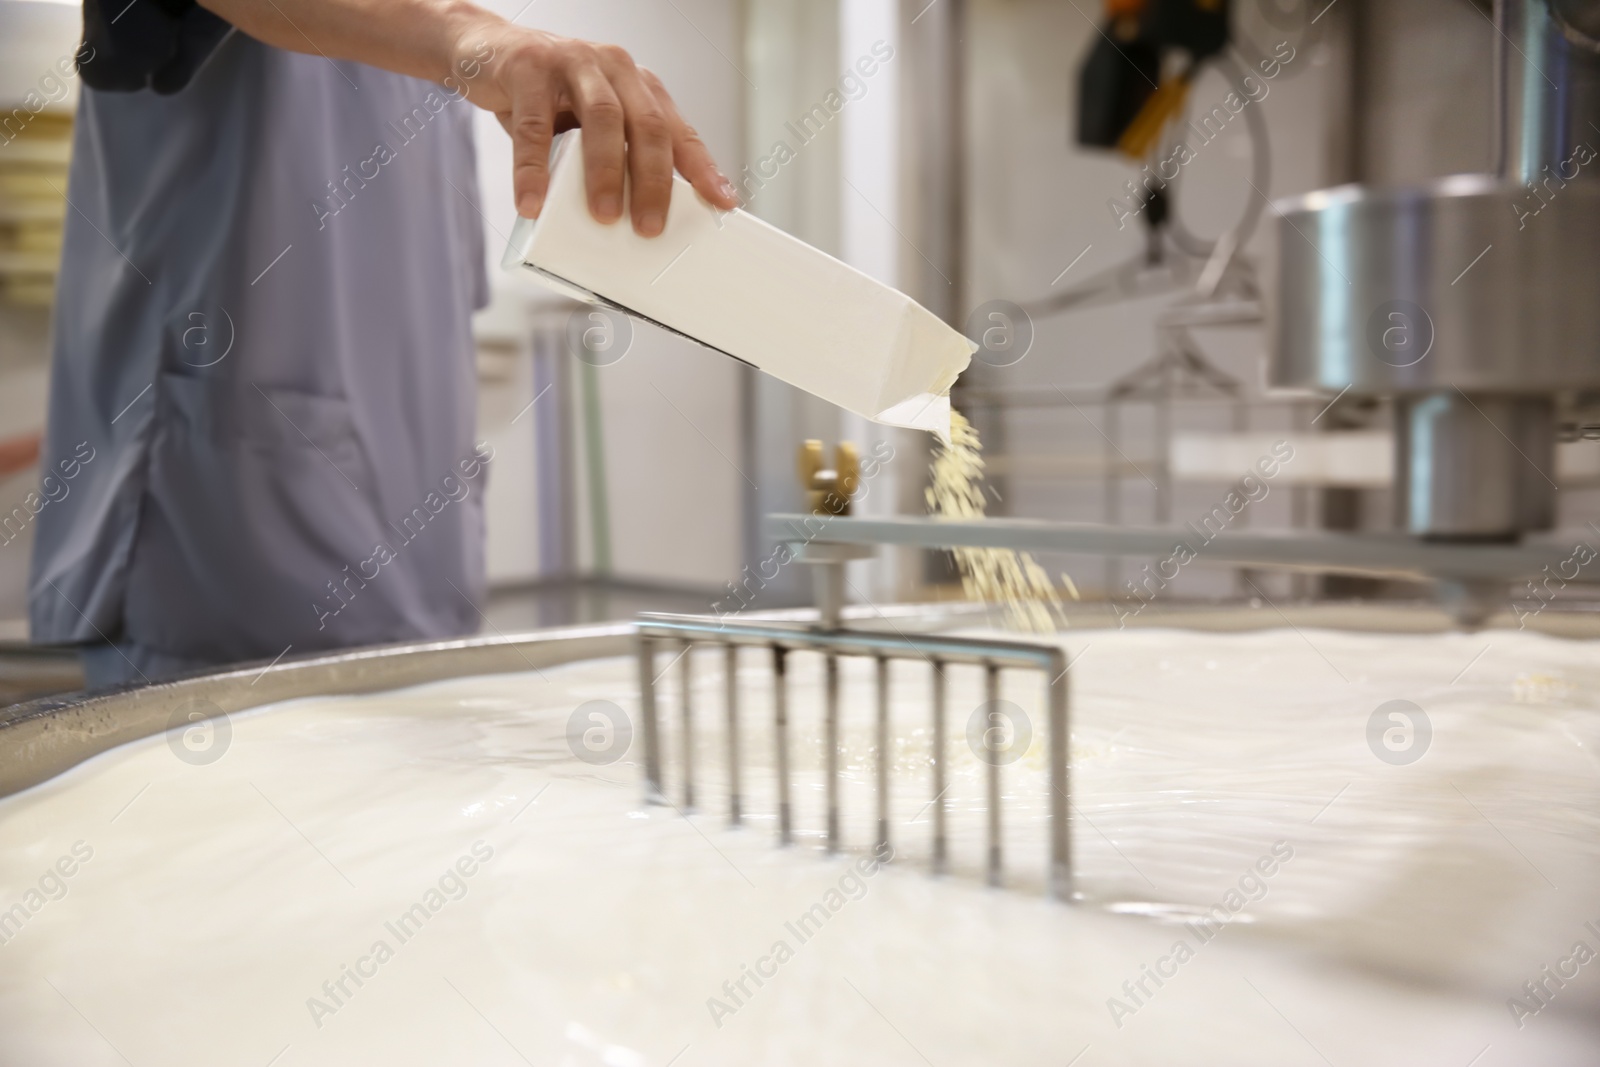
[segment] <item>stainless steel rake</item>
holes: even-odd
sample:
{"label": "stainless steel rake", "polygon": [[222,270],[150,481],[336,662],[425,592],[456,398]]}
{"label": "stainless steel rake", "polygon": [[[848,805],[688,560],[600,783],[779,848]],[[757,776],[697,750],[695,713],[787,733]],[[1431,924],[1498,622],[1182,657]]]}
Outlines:
{"label": "stainless steel rake", "polygon": [[[726,654],[726,723],[730,822],[737,826],[742,819],[737,660],[740,647],[761,647],[770,650],[775,678],[774,720],[778,831],[781,844],[792,842],[793,812],[790,792],[788,659],[794,652],[815,652],[824,656],[825,700],[824,737],[827,845],[830,852],[840,849],[839,702],[839,660],[843,655],[870,658],[876,661],[877,714],[875,735],[877,843],[889,843],[889,664],[892,659],[921,659],[930,664],[932,688],[932,866],[942,873],[947,862],[946,666],[966,663],[984,668],[987,700],[997,701],[1002,669],[1026,669],[1044,672],[1047,706],[1049,893],[1065,900],[1071,891],[1067,659],[1061,648],[1041,644],[934,635],[920,635],[709,620],[693,616],[646,614],[638,619],[638,656],[647,802],[665,803],[661,734],[656,693],[656,653],[660,647],[680,646],[682,795],[684,809],[695,807],[694,728],[691,651],[694,646],[721,646]],[[1000,760],[989,758],[987,764],[987,875],[990,885],[1000,885],[1002,876]]]}

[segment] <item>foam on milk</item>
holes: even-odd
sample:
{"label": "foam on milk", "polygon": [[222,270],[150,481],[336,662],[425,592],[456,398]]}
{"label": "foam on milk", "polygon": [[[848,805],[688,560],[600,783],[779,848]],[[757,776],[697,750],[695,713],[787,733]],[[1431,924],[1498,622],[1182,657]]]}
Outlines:
{"label": "foam on milk", "polygon": [[[637,751],[604,767],[575,759],[565,732],[574,707],[604,699],[637,716],[635,664],[623,659],[455,681],[369,697],[304,699],[234,717],[231,747],[209,766],[178,760],[162,736],[122,747],[0,805],[0,910],[22,902],[62,857],[93,853],[0,947],[0,1062],[30,1064],[419,1064],[913,1064],[1104,1064],[1469,1063],[1593,1063],[1600,1048],[1600,976],[1590,964],[1539,1003],[1525,990],[1600,925],[1600,644],[1523,634],[1356,634],[1306,628],[1228,635],[1165,630],[1079,631],[1072,636],[1073,853],[1080,904],[1043,897],[1045,792],[1038,676],[1007,671],[1002,694],[1034,718],[1034,748],[1003,772],[1007,889],[982,886],[985,768],[965,743],[965,725],[984,699],[981,673],[950,667],[951,876],[927,875],[929,695],[923,664],[894,664],[892,863],[858,879],[873,836],[872,664],[843,661],[844,856],[822,853],[821,663],[795,652],[790,673],[798,847],[774,847],[770,666],[753,650],[741,662],[747,827],[725,828],[720,653],[695,661],[700,814],[642,805]],[[1373,709],[1403,696],[1431,716],[1431,748],[1406,767],[1376,758],[1365,733]],[[662,686],[668,793],[679,796],[676,683]]]}

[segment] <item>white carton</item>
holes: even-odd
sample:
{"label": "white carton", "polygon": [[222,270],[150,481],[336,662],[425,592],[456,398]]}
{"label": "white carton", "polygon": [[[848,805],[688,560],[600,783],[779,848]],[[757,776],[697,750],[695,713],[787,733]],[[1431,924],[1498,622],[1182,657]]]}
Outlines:
{"label": "white carton", "polygon": [[949,388],[967,366],[975,346],[912,299],[741,210],[723,212],[703,200],[686,180],[676,175],[664,233],[652,239],[636,235],[627,216],[608,226],[593,220],[586,200],[579,130],[561,137],[553,155],[550,187],[540,219],[517,221],[502,265],[526,267],[564,294],[609,306],[664,327],[874,421],[949,435]]}

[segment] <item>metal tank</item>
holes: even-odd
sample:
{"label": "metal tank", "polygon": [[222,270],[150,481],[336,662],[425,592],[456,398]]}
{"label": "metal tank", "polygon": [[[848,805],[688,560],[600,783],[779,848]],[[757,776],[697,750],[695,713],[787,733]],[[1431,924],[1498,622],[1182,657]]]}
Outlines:
{"label": "metal tank", "polygon": [[1509,540],[1555,525],[1554,453],[1558,410],[1566,399],[1600,387],[1600,300],[1582,298],[1582,288],[1600,276],[1600,158],[1600,4],[1591,0],[1501,0],[1496,4],[1499,173],[1455,176],[1413,188],[1338,187],[1279,203],[1279,296],[1273,327],[1272,384],[1360,397],[1392,397],[1396,432],[1396,516],[1401,529],[1418,537],[1443,540]]}

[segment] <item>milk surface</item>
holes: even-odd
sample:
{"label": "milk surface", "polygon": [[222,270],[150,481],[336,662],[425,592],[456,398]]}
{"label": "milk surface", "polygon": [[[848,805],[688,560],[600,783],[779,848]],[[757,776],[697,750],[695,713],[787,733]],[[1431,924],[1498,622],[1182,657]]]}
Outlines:
{"label": "milk surface", "polygon": [[[33,1065],[590,1064],[1128,1064],[1592,1064],[1600,1061],[1600,963],[1575,948],[1600,953],[1600,647],[1529,634],[1372,635],[1306,629],[1223,634],[1152,630],[1071,632],[1074,904],[1046,899],[1042,679],[1008,671],[1003,692],[1033,733],[1026,754],[1002,769],[1007,888],[982,885],[987,770],[966,739],[983,697],[979,673],[952,668],[948,708],[952,873],[929,876],[928,666],[899,662],[893,675],[893,863],[873,861],[872,666],[845,662],[844,855],[823,853],[819,662],[793,655],[791,730],[799,842],[774,846],[770,665],[754,651],[740,662],[746,826],[728,829],[720,652],[693,659],[698,814],[642,803],[637,742],[617,763],[584,762],[584,733],[567,736],[575,709],[608,700],[636,719],[635,665],[627,659],[452,681],[378,696],[304,699],[232,717],[220,759],[216,735],[160,736],[110,752],[0,805],[0,1063]],[[1373,712],[1394,699],[1413,702],[1431,730],[1420,759],[1368,741]],[[682,804],[682,759],[676,652],[661,655],[668,798]]]}

